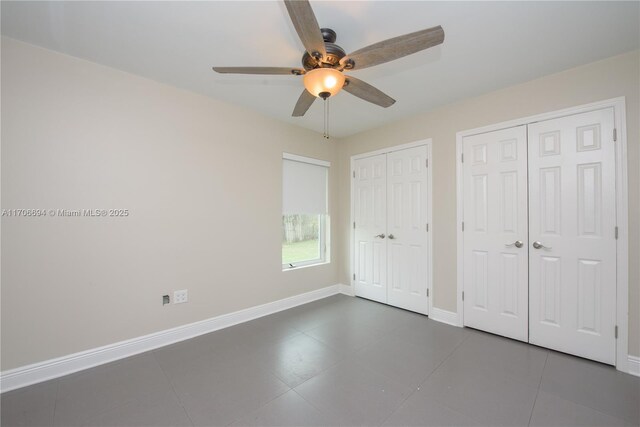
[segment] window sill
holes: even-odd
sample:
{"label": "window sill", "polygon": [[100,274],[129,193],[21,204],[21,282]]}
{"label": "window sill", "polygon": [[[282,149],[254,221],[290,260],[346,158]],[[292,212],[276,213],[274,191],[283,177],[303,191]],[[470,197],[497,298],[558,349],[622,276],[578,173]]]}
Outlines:
{"label": "window sill", "polygon": [[330,261],[323,261],[316,263],[303,265],[299,266],[289,267],[283,267],[282,271],[284,272],[298,270],[307,268],[312,267],[316,267],[330,264]]}

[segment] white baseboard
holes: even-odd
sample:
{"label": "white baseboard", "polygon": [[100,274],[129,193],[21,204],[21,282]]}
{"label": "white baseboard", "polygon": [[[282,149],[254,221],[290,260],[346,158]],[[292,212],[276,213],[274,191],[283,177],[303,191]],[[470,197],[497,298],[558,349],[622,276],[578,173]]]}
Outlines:
{"label": "white baseboard", "polygon": [[302,294],[193,323],[135,338],[53,359],[5,371],[0,373],[0,392],[4,392],[66,375],[171,344],[241,323],[340,293],[342,285],[337,284]]}
{"label": "white baseboard", "polygon": [[339,284],[340,293],[346,295],[350,296],[354,296],[353,287],[349,285]]}
{"label": "white baseboard", "polygon": [[632,375],[640,377],[640,357],[632,356],[633,355],[628,355],[628,357],[627,372]]}
{"label": "white baseboard", "polygon": [[440,309],[432,306],[429,316],[430,319],[440,322],[455,326],[459,326],[458,321],[458,316],[456,312],[452,312],[447,310]]}

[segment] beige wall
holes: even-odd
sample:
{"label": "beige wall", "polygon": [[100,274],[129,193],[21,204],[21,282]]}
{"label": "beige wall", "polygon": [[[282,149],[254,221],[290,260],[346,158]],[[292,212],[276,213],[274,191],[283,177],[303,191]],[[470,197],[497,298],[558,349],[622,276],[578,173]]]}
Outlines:
{"label": "beige wall", "polygon": [[473,128],[615,97],[626,96],[628,141],[630,250],[629,293],[630,317],[629,349],[631,354],[640,355],[640,253],[638,243],[640,239],[639,180],[640,159],[639,155],[640,79],[639,54],[637,51],[597,62],[447,106],[341,140],[339,146],[340,189],[339,202],[340,207],[339,220],[340,251],[342,255],[340,266],[340,280],[345,284],[350,283],[349,276],[350,156],[425,138],[433,138],[433,225],[434,271],[433,302],[436,307],[452,311],[456,311],[456,132]]}
{"label": "beige wall", "polygon": [[[337,283],[337,249],[332,248],[334,262],[326,266],[281,272],[281,157],[283,151],[329,160],[335,165],[330,171],[331,215],[337,217],[337,143],[326,143],[321,135],[269,119],[249,111],[102,66],[3,38],[2,43],[2,208],[44,208],[48,209],[123,208],[131,210],[129,218],[2,218],[2,315],[2,370],[73,353],[291,296]],[[162,307],[161,296],[169,291],[188,288],[190,303]]]}
{"label": "beige wall", "polygon": [[[349,159],[351,155],[426,138],[433,138],[434,198],[434,304],[441,309],[455,310],[456,239],[455,132],[470,128],[618,96],[627,96],[630,198],[630,353],[640,355],[639,223],[639,52],[612,58],[431,111],[385,127],[327,144],[319,134],[280,123],[246,110],[102,66],[4,38],[2,42],[2,147],[1,172],[2,208],[88,209],[121,207],[132,212],[128,218],[2,218],[1,299],[2,371],[200,320],[341,282],[349,284]],[[329,160],[333,166],[330,173],[330,211],[332,218],[332,264],[282,273],[280,266],[281,156],[283,151]],[[188,287],[189,304],[161,306],[161,294]]]}

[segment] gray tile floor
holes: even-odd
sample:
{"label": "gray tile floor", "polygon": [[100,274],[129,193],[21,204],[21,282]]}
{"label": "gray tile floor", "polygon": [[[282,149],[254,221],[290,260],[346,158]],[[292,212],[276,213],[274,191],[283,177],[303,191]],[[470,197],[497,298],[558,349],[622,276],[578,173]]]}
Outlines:
{"label": "gray tile floor", "polygon": [[357,298],[334,296],[164,348],[54,380],[1,395],[2,426],[277,426],[374,425],[397,426],[579,426],[640,425],[640,380],[603,365],[480,332],[448,326],[402,310]]}

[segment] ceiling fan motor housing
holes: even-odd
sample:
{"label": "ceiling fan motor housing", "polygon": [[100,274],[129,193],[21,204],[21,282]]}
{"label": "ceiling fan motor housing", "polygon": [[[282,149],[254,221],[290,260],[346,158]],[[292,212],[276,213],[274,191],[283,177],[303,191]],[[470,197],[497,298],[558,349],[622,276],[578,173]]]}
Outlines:
{"label": "ceiling fan motor housing", "polygon": [[305,70],[311,70],[320,67],[335,67],[344,56],[346,56],[346,52],[341,47],[334,43],[336,40],[336,32],[328,28],[322,28],[321,32],[325,43],[325,47],[327,55],[323,59],[321,63],[315,58],[311,56],[308,52],[305,52],[302,58],[302,64]]}

